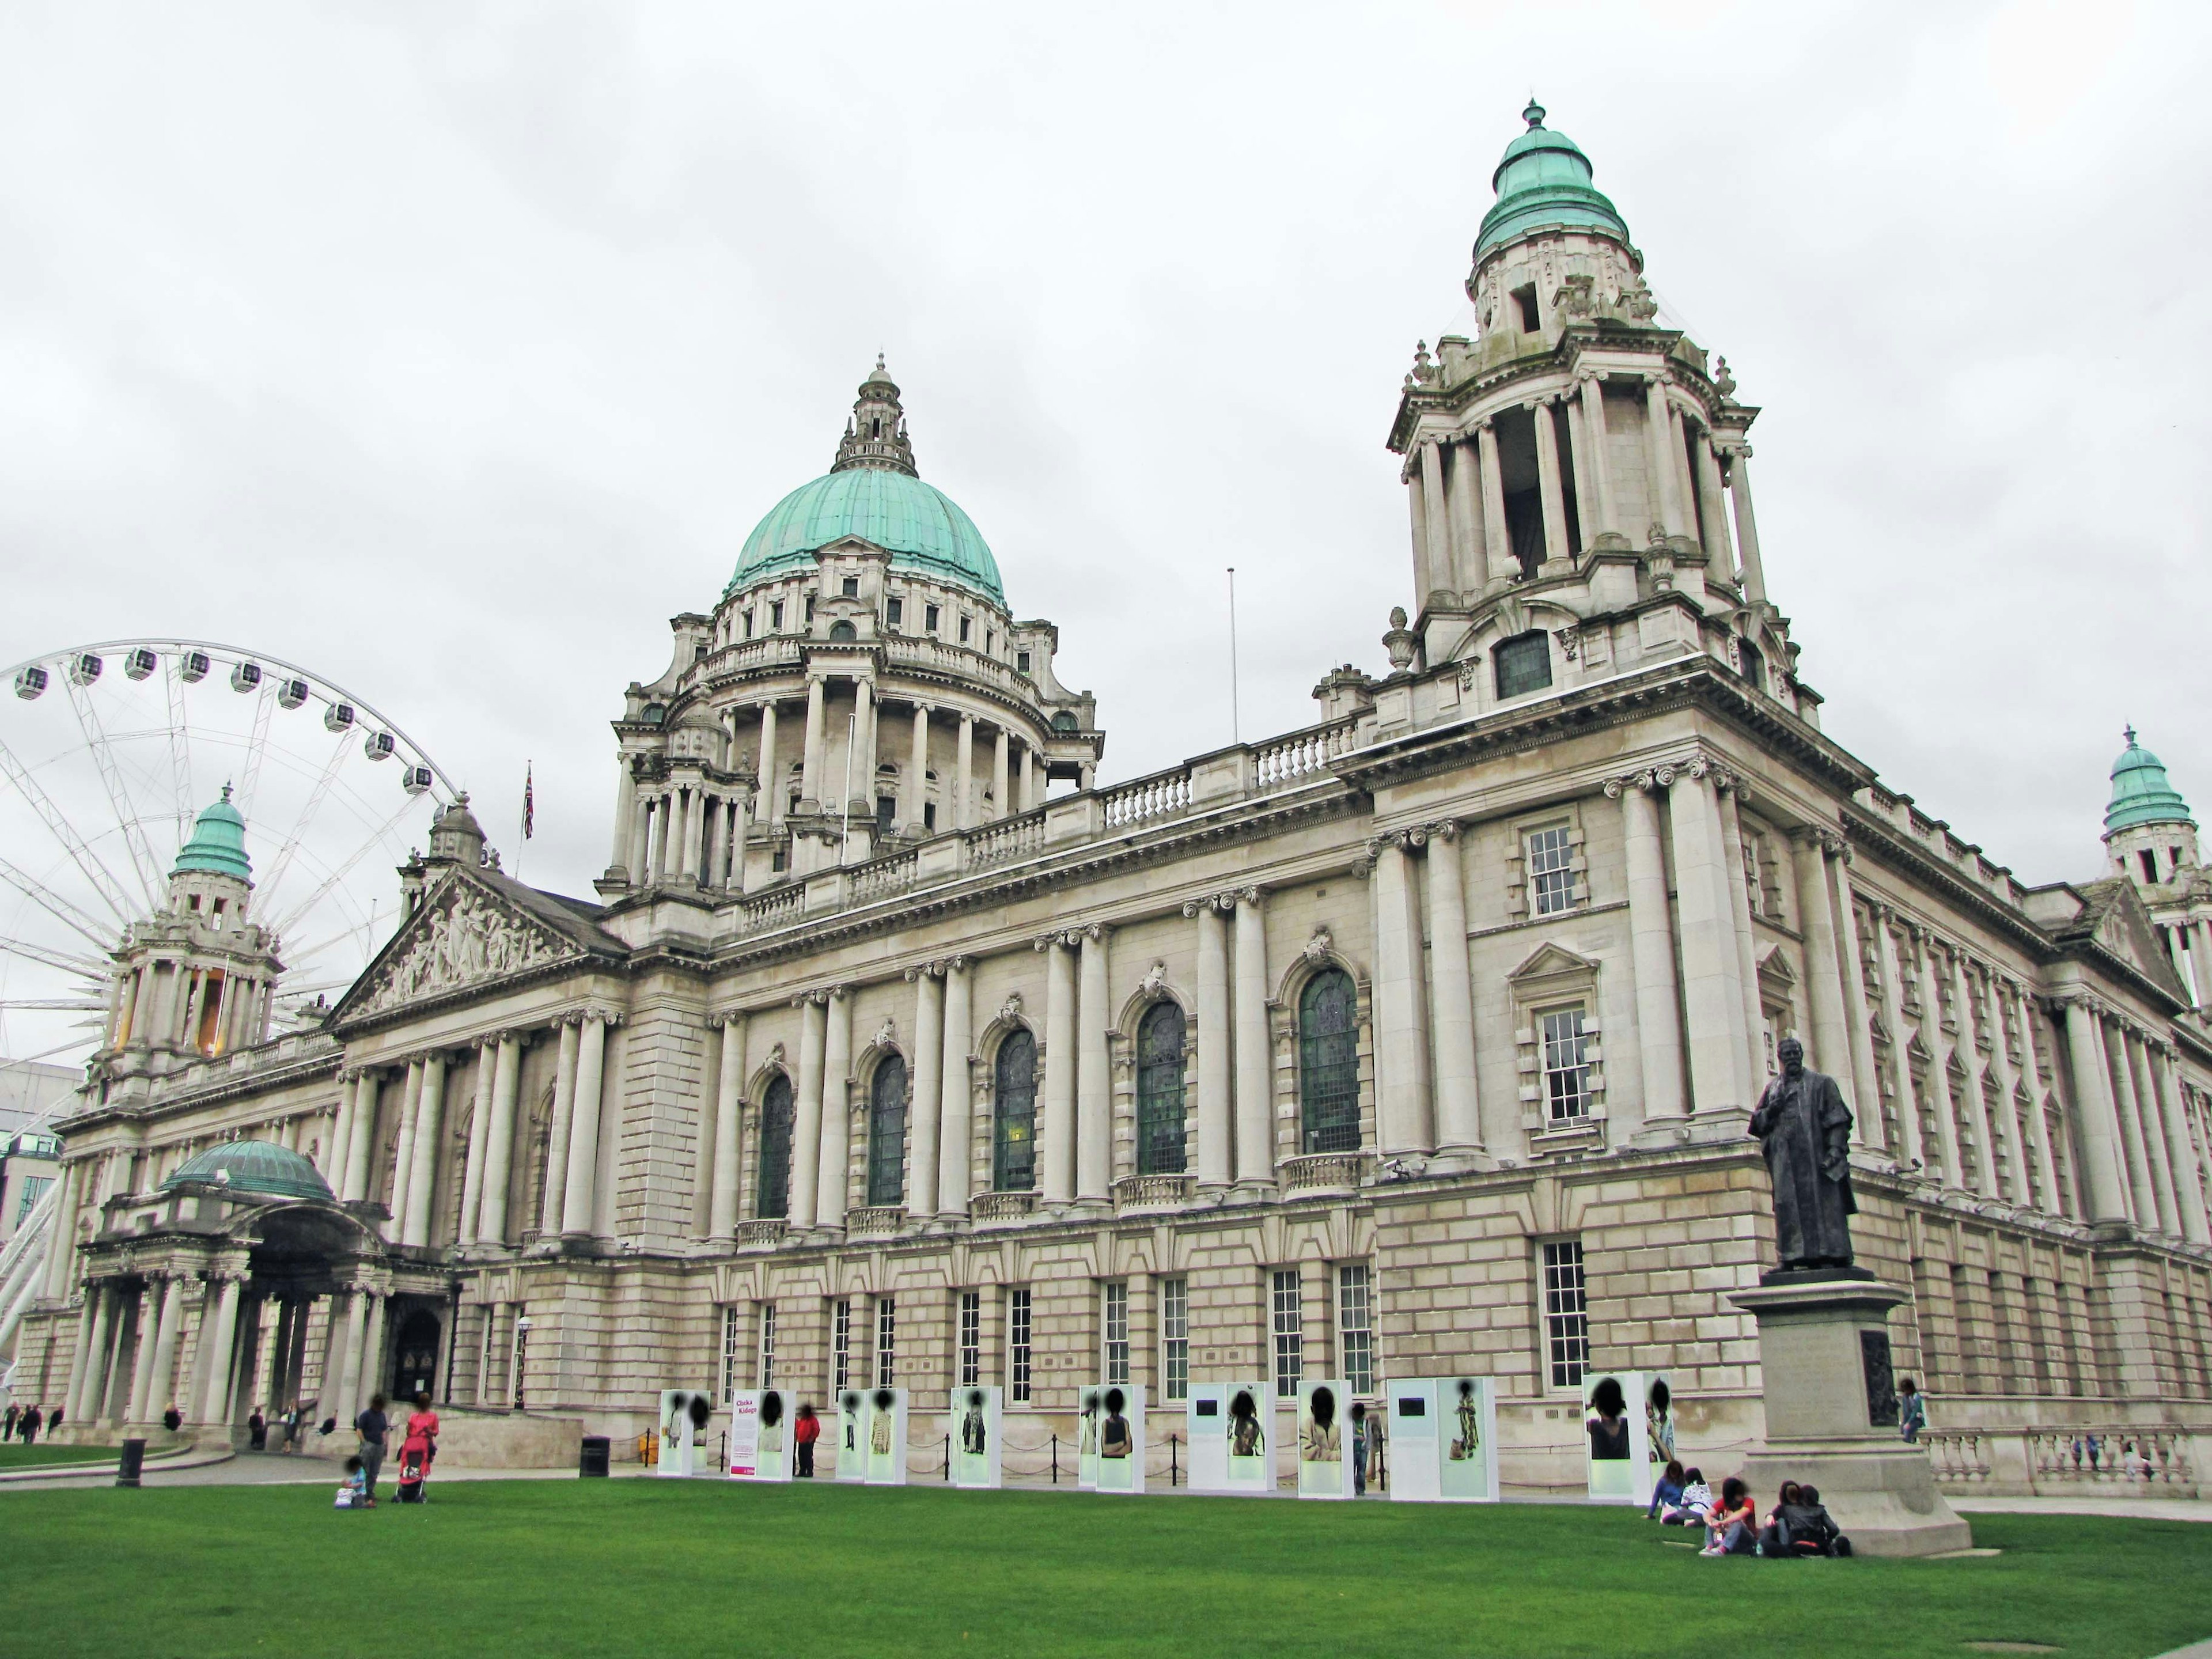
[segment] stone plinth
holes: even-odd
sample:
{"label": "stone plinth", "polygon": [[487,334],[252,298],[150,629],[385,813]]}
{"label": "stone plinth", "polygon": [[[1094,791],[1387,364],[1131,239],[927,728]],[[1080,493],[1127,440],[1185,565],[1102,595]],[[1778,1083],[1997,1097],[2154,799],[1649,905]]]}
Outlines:
{"label": "stone plinth", "polygon": [[1812,1484],[1856,1552],[1869,1555],[1924,1555],[1971,1547],[1970,1527],[1937,1492],[1928,1453],[1898,1438],[1887,1324],[1889,1310],[1910,1300],[1907,1291],[1854,1273],[1773,1274],[1759,1289],[1735,1293],[1729,1299],[1759,1321],[1766,1425],[1765,1449],[1747,1458],[1743,1474],[1765,1510],[1785,1479]]}

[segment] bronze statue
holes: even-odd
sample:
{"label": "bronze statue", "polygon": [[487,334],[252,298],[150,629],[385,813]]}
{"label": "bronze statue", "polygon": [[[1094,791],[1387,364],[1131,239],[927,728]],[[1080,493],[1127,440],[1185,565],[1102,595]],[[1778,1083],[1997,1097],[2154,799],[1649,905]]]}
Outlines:
{"label": "bronze statue", "polygon": [[1783,1073],[1768,1083],[1751,1118],[1749,1133],[1759,1139],[1771,1179],[1779,1263],[1783,1270],[1849,1268],[1853,1261],[1847,1218],[1856,1212],[1848,1160],[1852,1116],[1834,1079],[1805,1066],[1802,1043],[1788,1037],[1778,1048]]}

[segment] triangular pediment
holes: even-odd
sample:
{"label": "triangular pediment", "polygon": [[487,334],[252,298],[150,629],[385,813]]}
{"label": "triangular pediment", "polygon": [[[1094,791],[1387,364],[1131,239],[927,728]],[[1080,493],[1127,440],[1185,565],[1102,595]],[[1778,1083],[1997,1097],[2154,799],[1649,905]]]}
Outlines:
{"label": "triangular pediment", "polygon": [[1508,975],[1509,980],[1515,982],[1569,974],[1591,974],[1595,972],[1598,965],[1595,961],[1583,957],[1555,943],[1547,942]]}
{"label": "triangular pediment", "polygon": [[2131,882],[2118,882],[2114,899],[2092,934],[2097,945],[2137,969],[2185,1004],[2194,1000],[2183,987],[2167,951],[2161,945],[2153,919]]}
{"label": "triangular pediment", "polygon": [[375,1014],[534,972],[586,954],[574,943],[523,911],[489,887],[457,869],[431,891],[342,1000],[336,1012],[340,1019]]}
{"label": "triangular pediment", "polygon": [[1769,945],[1759,956],[1757,962],[1757,973],[1762,981],[1779,988],[1793,988],[1798,983],[1798,976],[1788,957],[1778,945]]}

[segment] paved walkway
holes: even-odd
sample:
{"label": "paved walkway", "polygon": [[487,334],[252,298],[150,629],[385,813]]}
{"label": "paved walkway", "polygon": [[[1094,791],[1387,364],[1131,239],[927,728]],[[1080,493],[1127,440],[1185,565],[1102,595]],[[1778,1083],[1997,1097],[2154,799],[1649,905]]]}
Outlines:
{"label": "paved walkway", "polygon": [[2027,1497],[1952,1498],[1952,1507],[1961,1514],[2002,1513],[2110,1516],[2205,1522],[2212,1521],[2212,1501],[2114,1498]]}

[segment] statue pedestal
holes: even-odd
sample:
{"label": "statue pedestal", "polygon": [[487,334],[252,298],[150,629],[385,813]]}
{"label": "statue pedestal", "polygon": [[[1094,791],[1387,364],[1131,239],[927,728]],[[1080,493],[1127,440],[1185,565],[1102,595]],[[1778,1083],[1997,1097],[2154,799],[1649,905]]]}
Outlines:
{"label": "statue pedestal", "polygon": [[1771,1273],[1759,1289],[1735,1293],[1729,1300],[1758,1319],[1766,1421],[1765,1449],[1747,1458],[1743,1475],[1764,1512],[1786,1479],[1812,1485],[1856,1553],[1869,1555],[1922,1556],[1971,1547],[1970,1527],[1937,1492],[1926,1450],[1898,1439],[1887,1321],[1889,1310],[1909,1300],[1908,1293],[1855,1269]]}

